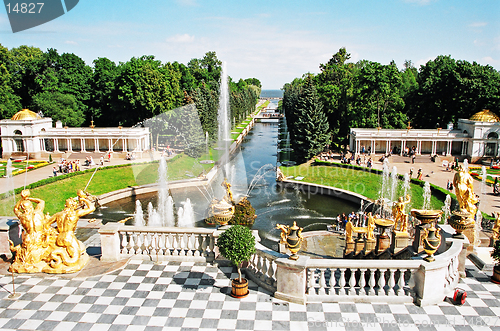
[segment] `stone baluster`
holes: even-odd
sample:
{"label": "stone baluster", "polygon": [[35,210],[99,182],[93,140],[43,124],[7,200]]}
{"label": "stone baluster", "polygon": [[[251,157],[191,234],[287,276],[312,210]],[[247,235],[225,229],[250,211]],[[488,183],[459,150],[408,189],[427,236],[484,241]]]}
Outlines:
{"label": "stone baluster", "polygon": [[164,234],[159,234],[157,235],[158,247],[158,255],[162,256],[165,255],[164,252],[165,245],[164,244]]}
{"label": "stone baluster", "polygon": [[356,282],[355,278],[356,274],[356,270],[355,268],[351,268],[350,271],[349,287],[348,294],[351,295],[356,295],[356,290],[355,288]]}
{"label": "stone baluster", "polygon": [[262,268],[262,259],[261,255],[258,254],[257,257],[256,272],[259,273],[261,272]]}
{"label": "stone baluster", "polygon": [[393,268],[389,269],[390,274],[389,278],[389,282],[388,295],[390,296],[394,296],[395,294],[394,288],[395,286],[395,271],[398,269],[394,269]]}
{"label": "stone baluster", "polygon": [[187,252],[187,256],[193,256],[193,248],[192,239],[193,235],[192,233],[188,233],[187,235],[186,233],[187,239],[187,246],[186,244]]}
{"label": "stone baluster", "polygon": [[336,278],[335,276],[337,268],[334,269],[330,268],[330,272],[329,287],[329,295],[335,295],[336,293],[336,288],[335,290],[336,282]]}
{"label": "stone baluster", "polygon": [[365,296],[366,294],[365,288],[366,284],[365,279],[365,273],[367,269],[361,268],[360,267],[360,272],[359,289],[359,295],[361,296]]}
{"label": "stone baluster", "polygon": [[399,272],[398,285],[397,296],[404,296],[405,292],[404,291],[404,284],[405,286],[404,276],[405,274],[404,269],[400,269]]}
{"label": "stone baluster", "polygon": [[265,281],[270,285],[273,285],[275,277],[274,273],[275,274],[274,262],[273,260],[269,260],[269,268],[267,273],[268,277],[269,278]]}
{"label": "stone baluster", "polygon": [[201,256],[206,257],[207,255],[207,250],[209,239],[208,235],[204,234],[202,235],[201,236],[201,253],[200,251]]}
{"label": "stone baluster", "polygon": [[136,247],[135,251],[137,255],[142,255],[142,240],[140,232],[135,235],[136,239]]}
{"label": "stone baluster", "polygon": [[166,234],[162,236],[164,236],[164,240],[165,254],[167,256],[171,255],[171,249],[170,249],[172,245],[171,236],[170,234]]}
{"label": "stone baluster", "polygon": [[150,253],[153,257],[153,254],[157,258],[159,254],[158,243],[158,238],[157,234],[153,233],[149,233],[148,235],[150,242]]}
{"label": "stone baluster", "polygon": [[136,251],[135,249],[136,247],[134,237],[136,237],[136,235],[132,233],[127,233],[128,237],[129,235],[128,252],[129,250],[128,254],[133,255],[135,255]]}
{"label": "stone baluster", "polygon": [[194,236],[194,248],[193,246],[194,251],[194,253],[193,251],[195,257],[200,257],[202,253],[202,243],[203,237],[199,234],[198,234]]}
{"label": "stone baluster", "polygon": [[179,255],[178,248],[179,244],[178,243],[179,238],[178,237],[176,234],[170,234],[171,237],[172,253],[173,256],[177,256]]}
{"label": "stone baluster", "polygon": [[182,256],[186,256],[186,246],[187,236],[184,232],[184,234],[178,234],[179,241],[179,255]]}
{"label": "stone baluster", "polygon": [[321,295],[325,295],[326,293],[326,287],[325,270],[327,269],[319,269],[319,285],[318,294]]}
{"label": "stone baluster", "polygon": [[215,241],[213,236],[209,236],[209,245],[208,247],[209,251],[207,255],[209,257],[213,256],[214,258],[215,256],[215,250],[214,252],[215,246]]}
{"label": "stone baluster", "polygon": [[373,296],[376,295],[375,288],[376,283],[375,281],[375,277],[376,269],[369,269],[370,275],[369,284],[368,282],[369,287],[368,294],[369,296]]}
{"label": "stone baluster", "polygon": [[315,284],[315,271],[311,268],[307,268],[308,285],[307,294],[310,295],[316,295]]}
{"label": "stone baluster", "polygon": [[409,270],[406,270],[410,272],[410,276],[407,284],[408,288],[409,295],[413,295],[415,292],[415,272],[418,270],[416,269],[407,269]]}
{"label": "stone baluster", "polygon": [[344,296],[346,295],[345,288],[346,282],[345,278],[345,274],[346,268],[339,268],[340,270],[339,287],[340,285],[339,294],[339,295]]}
{"label": "stone baluster", "polygon": [[378,296],[384,296],[386,295],[385,288],[386,283],[385,276],[385,271],[388,269],[379,269],[380,273],[380,275],[378,281]]}
{"label": "stone baluster", "polygon": [[125,231],[122,236],[121,247],[121,253],[127,255],[129,253],[129,249],[127,239],[127,235],[128,235]]}
{"label": "stone baluster", "polygon": [[261,272],[259,276],[259,278],[263,281],[265,281],[268,269],[268,262],[266,257],[264,255],[262,258],[262,269],[260,270]]}
{"label": "stone baluster", "polygon": [[147,233],[142,233],[143,241],[143,248],[142,255],[150,255],[149,237],[149,234]]}

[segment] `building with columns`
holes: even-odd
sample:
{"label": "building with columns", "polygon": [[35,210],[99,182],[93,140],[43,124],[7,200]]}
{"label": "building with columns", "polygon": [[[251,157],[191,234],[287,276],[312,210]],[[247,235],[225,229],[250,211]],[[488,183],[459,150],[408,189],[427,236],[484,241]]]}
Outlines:
{"label": "building with columns", "polygon": [[47,158],[51,153],[55,156],[63,153],[80,152],[98,153],[111,152],[125,154],[129,152],[141,153],[150,148],[150,134],[148,128],[124,128],[120,127],[110,128],[97,128],[93,127],[75,128],[63,127],[61,122],[57,122],[54,128],[52,118],[41,116],[27,109],[23,109],[17,113],[10,119],[0,120],[0,124],[2,147],[2,158],[6,158],[18,156],[28,156],[34,159]]}
{"label": "building with columns", "polygon": [[416,155],[431,155],[450,156],[462,158],[468,157],[473,163],[483,158],[496,157],[500,156],[499,148],[500,126],[500,118],[494,113],[489,110],[484,110],[475,114],[470,119],[459,119],[457,129],[450,123],[446,129],[439,128],[435,129],[414,129],[410,127],[403,129],[357,128],[350,128],[350,150],[356,153],[366,152],[381,154],[403,154],[407,148],[415,148]]}

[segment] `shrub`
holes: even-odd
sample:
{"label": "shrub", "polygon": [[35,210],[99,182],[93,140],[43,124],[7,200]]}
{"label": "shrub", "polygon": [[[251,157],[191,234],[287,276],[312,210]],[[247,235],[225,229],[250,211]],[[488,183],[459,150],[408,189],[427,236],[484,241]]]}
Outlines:
{"label": "shrub", "polygon": [[249,260],[255,251],[255,239],[249,228],[241,225],[235,225],[221,233],[217,241],[217,245],[221,254],[235,265],[238,269],[239,281],[241,284],[242,280],[241,269],[241,264],[245,261]]}

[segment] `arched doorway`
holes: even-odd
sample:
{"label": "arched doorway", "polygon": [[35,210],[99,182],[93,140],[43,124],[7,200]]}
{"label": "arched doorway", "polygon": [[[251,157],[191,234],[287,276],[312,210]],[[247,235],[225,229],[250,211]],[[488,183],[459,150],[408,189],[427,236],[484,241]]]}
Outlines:
{"label": "arched doorway", "polygon": [[486,144],[485,152],[485,156],[494,157],[498,156],[497,155],[498,135],[496,132],[490,132],[487,137],[488,141]]}
{"label": "arched doorway", "polygon": [[13,132],[16,136],[14,139],[15,144],[16,152],[25,152],[24,143],[23,139],[22,138],[22,132],[19,130],[17,130]]}

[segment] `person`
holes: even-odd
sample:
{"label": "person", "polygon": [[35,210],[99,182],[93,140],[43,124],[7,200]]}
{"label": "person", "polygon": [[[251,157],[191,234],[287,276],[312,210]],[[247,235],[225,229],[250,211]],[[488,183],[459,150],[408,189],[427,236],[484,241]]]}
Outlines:
{"label": "person", "polygon": [[103,166],[104,162],[104,158],[102,155],[100,158],[100,165]]}
{"label": "person", "polygon": [[423,169],[419,168],[417,174],[417,178],[418,180],[422,180],[423,172],[422,174],[422,170]]}
{"label": "person", "polygon": [[57,169],[54,165],[53,170],[53,177],[56,177],[57,175]]}
{"label": "person", "polygon": [[497,195],[500,193],[500,189],[498,183],[498,177],[495,177],[495,178],[493,186],[493,192],[496,196]]}
{"label": "person", "polygon": [[413,165],[415,162],[416,156],[414,153],[411,158],[412,162]]}
{"label": "person", "polygon": [[412,168],[410,168],[409,173],[409,177],[411,180],[413,173],[414,169]]}

